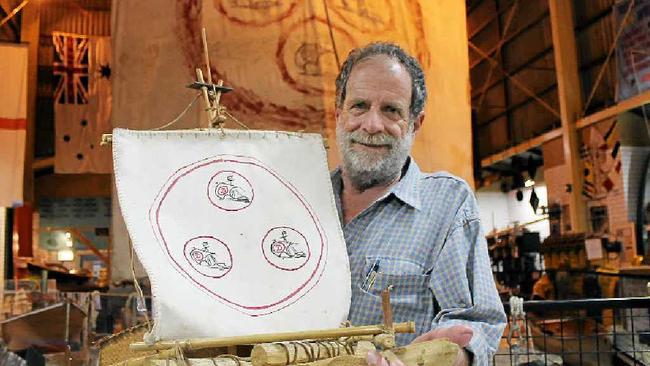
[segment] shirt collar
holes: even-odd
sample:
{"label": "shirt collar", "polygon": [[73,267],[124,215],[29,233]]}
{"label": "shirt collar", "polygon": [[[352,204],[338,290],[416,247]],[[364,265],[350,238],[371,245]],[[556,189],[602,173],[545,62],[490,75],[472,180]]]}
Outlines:
{"label": "shirt collar", "polygon": [[[391,194],[395,195],[398,199],[416,209],[420,211],[422,207],[419,190],[419,183],[422,177],[422,174],[416,162],[410,156],[405,163],[406,171],[400,180],[391,187],[386,196]],[[340,210],[340,198],[343,186],[341,169],[338,166],[332,173],[333,190],[336,197],[337,208]]]}
{"label": "shirt collar", "polygon": [[392,186],[389,192],[394,194],[400,200],[418,210],[422,210],[419,189],[419,184],[422,177],[422,174],[416,162],[410,156],[406,162],[406,171],[400,180]]}

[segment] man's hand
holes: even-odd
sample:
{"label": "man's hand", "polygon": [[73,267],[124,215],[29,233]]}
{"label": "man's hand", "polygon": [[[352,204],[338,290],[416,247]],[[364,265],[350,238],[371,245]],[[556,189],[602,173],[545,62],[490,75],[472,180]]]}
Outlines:
{"label": "man's hand", "polygon": [[451,342],[458,344],[460,347],[458,355],[454,364],[454,366],[468,366],[470,358],[468,352],[463,347],[468,345],[473,335],[473,331],[470,327],[462,325],[456,325],[454,326],[434,329],[417,337],[412,343],[416,343],[438,339],[447,339]]}
{"label": "man's hand", "polygon": [[464,347],[468,345],[473,335],[473,331],[470,327],[462,325],[457,325],[449,327],[439,328],[434,329],[415,338],[412,343],[417,343],[431,340],[436,339],[446,338],[451,342],[458,344],[460,347]]}
{"label": "man's hand", "polygon": [[[416,343],[428,341],[436,339],[447,339],[452,342],[457,344],[461,347],[455,362],[454,366],[465,366],[469,365],[469,354],[462,348],[468,345],[473,335],[473,331],[471,327],[460,325],[455,326],[441,328],[437,328],[421,335],[415,339],[412,343]],[[388,362],[379,352],[376,351],[367,353],[366,360],[369,366],[405,366],[401,361]]]}

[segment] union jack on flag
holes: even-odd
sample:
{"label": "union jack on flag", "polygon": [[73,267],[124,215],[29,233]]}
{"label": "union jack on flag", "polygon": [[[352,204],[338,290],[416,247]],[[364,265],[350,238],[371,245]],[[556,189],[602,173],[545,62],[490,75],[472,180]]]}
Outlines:
{"label": "union jack on flag", "polygon": [[84,36],[61,33],[52,33],[54,48],[54,57],[53,68],[54,82],[56,85],[54,96],[55,103],[68,104],[86,104],[88,100],[88,38]]}

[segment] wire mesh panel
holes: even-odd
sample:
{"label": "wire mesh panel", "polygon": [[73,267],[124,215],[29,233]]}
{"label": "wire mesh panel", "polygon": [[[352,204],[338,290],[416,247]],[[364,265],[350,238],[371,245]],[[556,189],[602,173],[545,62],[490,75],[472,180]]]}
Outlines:
{"label": "wire mesh panel", "polygon": [[507,365],[650,365],[650,297],[645,298],[624,298],[523,302],[523,312],[519,312],[506,303],[506,310],[509,316],[509,323],[504,334],[500,347],[494,358],[494,364],[498,366]]}

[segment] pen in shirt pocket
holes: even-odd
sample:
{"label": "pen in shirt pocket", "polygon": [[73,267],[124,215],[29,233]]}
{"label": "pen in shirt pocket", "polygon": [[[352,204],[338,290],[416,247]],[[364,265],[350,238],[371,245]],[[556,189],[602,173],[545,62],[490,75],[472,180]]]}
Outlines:
{"label": "pen in shirt pocket", "polygon": [[376,258],[373,264],[369,269],[365,276],[364,281],[362,285],[362,289],[366,291],[369,291],[372,287],[376,279],[377,274],[379,269],[380,259],[381,258]]}

